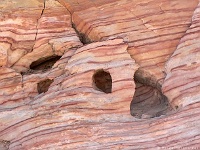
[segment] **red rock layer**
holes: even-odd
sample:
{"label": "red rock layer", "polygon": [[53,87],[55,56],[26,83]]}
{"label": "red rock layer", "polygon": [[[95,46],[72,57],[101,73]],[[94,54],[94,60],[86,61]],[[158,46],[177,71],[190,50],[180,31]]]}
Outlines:
{"label": "red rock layer", "polygon": [[159,1],[155,0],[132,0],[108,1],[104,1],[98,0],[94,1],[86,0],[78,1],[58,0],[63,4],[72,12],[72,19],[78,31],[84,34],[87,39],[90,39],[90,41],[96,41],[110,39],[114,38],[119,37],[123,38],[129,45],[128,51],[132,58],[134,58],[144,71],[148,73],[149,75],[154,77],[159,84],[163,84],[163,79],[165,76],[164,71],[164,67],[165,63],[172,54],[176,48],[181,38],[185,32],[188,28],[191,22],[191,18],[192,14],[198,3],[198,0],[195,0],[188,2],[188,0],[182,0],[181,2],[178,0],[169,1],[163,0]]}
{"label": "red rock layer", "polygon": [[197,9],[196,9],[192,18],[192,23],[190,27],[187,31],[183,38],[181,40],[176,50],[167,63],[166,66],[167,77],[166,78],[163,87],[163,91],[167,97],[168,97],[171,104],[175,107],[183,107],[191,104],[200,102],[200,46],[199,48],[200,42],[199,43],[200,37],[200,20],[199,16],[200,6],[199,4]]}
{"label": "red rock layer", "polygon": [[0,66],[4,66],[6,65],[10,67],[11,66],[15,63],[23,56],[27,53],[31,52],[33,48],[37,31],[37,21],[40,17],[44,6],[43,2],[39,1],[34,1],[33,3],[33,0],[29,3],[24,3],[24,1],[23,0],[15,1],[11,1],[5,0],[1,2],[0,7],[1,8],[0,13],[0,30],[1,34],[0,35]]}
{"label": "red rock layer", "polygon": [[[127,46],[120,40],[114,40],[112,41],[93,43],[78,49],[68,62],[67,53],[54,65],[54,69],[46,73],[42,74],[37,74],[25,75],[23,78],[26,83],[26,85],[19,96],[23,103],[20,105],[19,101],[10,101],[13,105],[8,110],[8,105],[1,104],[0,123],[0,146],[9,145],[9,150],[16,150],[27,149],[31,150],[42,149],[98,149],[148,149],[153,150],[157,148],[162,149],[179,149],[183,147],[189,149],[199,149],[199,123],[200,105],[197,103],[187,106],[175,114],[171,114],[157,118],[149,119],[138,119],[134,118],[129,115],[129,106],[134,93],[134,84],[132,77],[137,67],[126,52]],[[95,70],[103,69],[111,74],[113,83],[112,89],[112,93],[107,94],[95,89],[92,78]],[[29,91],[36,91],[32,86],[37,86],[37,82],[41,81],[47,78],[55,79],[46,93],[38,94],[26,101],[21,97]],[[14,81],[8,84],[18,90],[19,81],[16,83],[14,76],[21,76],[8,68],[1,71],[1,81]],[[61,65],[65,70],[64,74],[59,75],[54,70],[60,68]],[[67,58],[68,64],[65,61]]]}

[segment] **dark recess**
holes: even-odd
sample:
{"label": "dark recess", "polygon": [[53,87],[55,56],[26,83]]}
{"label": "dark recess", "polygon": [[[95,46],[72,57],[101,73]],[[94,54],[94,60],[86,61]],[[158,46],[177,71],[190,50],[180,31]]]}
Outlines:
{"label": "dark recess", "polygon": [[32,62],[31,66],[30,64],[30,69],[33,70],[45,70],[43,71],[51,69],[54,64],[62,57],[60,56],[50,56],[52,57],[41,58],[36,61]]}
{"label": "dark recess", "polygon": [[169,104],[168,101],[167,97],[160,92],[157,88],[135,81],[136,85],[135,93],[132,101],[130,105],[130,111],[131,115],[137,118],[142,118],[144,119],[158,117],[162,115],[166,115],[168,113],[172,111],[172,109]]}
{"label": "dark recess", "polygon": [[45,80],[44,80],[38,83],[37,85],[37,89],[39,94],[45,92],[43,93],[47,92],[50,86],[54,80],[47,79]]}
{"label": "dark recess", "polygon": [[107,72],[102,69],[101,69],[99,70],[98,70],[94,73],[93,78],[93,84],[95,89],[98,90],[103,91],[105,93],[111,93],[112,91],[112,78],[109,72]]}

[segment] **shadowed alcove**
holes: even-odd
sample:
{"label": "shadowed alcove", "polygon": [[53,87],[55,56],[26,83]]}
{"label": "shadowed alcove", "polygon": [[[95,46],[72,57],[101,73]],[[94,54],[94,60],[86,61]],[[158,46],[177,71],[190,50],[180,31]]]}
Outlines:
{"label": "shadowed alcove", "polygon": [[39,94],[47,92],[50,86],[53,82],[54,80],[53,80],[48,79],[44,80],[38,83],[37,85],[37,89]]}
{"label": "shadowed alcove", "polygon": [[161,91],[161,85],[158,85],[156,78],[149,73],[141,69],[139,69],[135,72],[134,77],[134,78],[136,86],[134,95],[132,101],[130,105],[130,111],[131,115],[137,118],[151,118],[158,117],[162,115],[165,115],[172,111],[172,109],[168,101],[168,99]]}
{"label": "shadowed alcove", "polygon": [[30,64],[30,69],[33,70],[47,70],[51,69],[54,64],[62,57],[60,56],[49,56],[51,57],[41,58],[36,61],[32,62],[31,66]]}
{"label": "shadowed alcove", "polygon": [[93,76],[93,87],[97,90],[101,91],[105,93],[111,93],[112,91],[112,78],[109,72],[102,70],[104,69],[98,69],[100,70],[96,70]]}

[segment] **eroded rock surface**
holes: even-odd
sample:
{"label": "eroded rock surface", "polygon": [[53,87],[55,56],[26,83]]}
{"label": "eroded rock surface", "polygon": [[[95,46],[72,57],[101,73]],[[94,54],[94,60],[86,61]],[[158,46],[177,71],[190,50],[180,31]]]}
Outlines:
{"label": "eroded rock surface", "polygon": [[180,107],[184,107],[193,103],[197,103],[200,102],[200,40],[199,42],[200,36],[200,26],[199,28],[200,22],[199,14],[200,10],[200,6],[199,4],[197,9],[196,9],[192,18],[192,23],[190,27],[187,31],[183,38],[181,39],[179,44],[176,50],[169,60],[166,65],[166,68],[167,76],[164,83],[163,88],[165,95],[169,97],[169,100],[173,107],[177,108]]}
{"label": "eroded rock surface", "polygon": [[71,22],[71,17],[69,12],[59,3],[53,0],[48,0],[44,1],[38,0],[33,0],[26,2],[15,0],[14,1],[4,0],[4,2],[0,5],[2,14],[1,18],[1,31],[0,42],[1,66],[5,66],[14,68],[17,72],[23,72],[27,71],[30,67],[31,63],[40,59],[43,58],[43,59],[57,55],[62,56],[66,50],[71,49],[75,47],[80,47],[82,44],[77,36],[75,31],[72,27]]}
{"label": "eroded rock surface", "polygon": [[172,112],[172,109],[168,101],[167,97],[162,94],[159,90],[151,86],[145,85],[138,82],[136,82],[136,90],[130,107],[131,115],[132,115],[137,118],[151,118],[158,117],[162,115],[166,115],[168,113]]}
{"label": "eroded rock surface", "polygon": [[107,149],[132,149],[136,150],[143,149],[153,150],[158,149],[200,149],[200,140],[199,135],[200,131],[199,60],[199,11],[198,0],[189,1],[185,0],[180,1],[132,0],[52,0],[32,0],[28,1],[16,0],[3,0],[0,4],[0,109],[0,149],[19,150],[78,149],[82,150]]}
{"label": "eroded rock surface", "polygon": [[158,84],[158,88],[162,84],[165,77],[164,68],[166,62],[173,53],[177,46],[180,40],[183,36],[190,25],[193,12],[198,4],[198,0],[193,0],[189,2],[186,0],[178,1],[180,0],[160,0],[159,2],[156,0],[122,0],[116,1],[112,0],[107,1],[103,0],[81,0],[83,1],[76,0],[72,1],[64,0],[58,0],[69,9],[72,14],[72,20],[75,25],[77,30],[85,37],[85,41],[87,42],[111,39],[118,37],[123,38],[129,45],[128,51],[132,58],[140,65],[142,72],[147,72],[151,78],[154,78]]}

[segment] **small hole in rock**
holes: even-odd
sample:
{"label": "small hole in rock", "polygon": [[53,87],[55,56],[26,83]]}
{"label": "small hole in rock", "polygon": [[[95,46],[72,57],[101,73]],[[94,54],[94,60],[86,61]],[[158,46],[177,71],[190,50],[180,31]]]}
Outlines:
{"label": "small hole in rock", "polygon": [[54,64],[62,57],[60,56],[49,56],[51,57],[41,58],[36,61],[32,62],[31,66],[30,64],[30,69],[33,70],[45,70],[43,71],[51,69]]}
{"label": "small hole in rock", "polygon": [[38,83],[37,86],[38,93],[40,94],[44,92],[44,93],[47,92],[51,84],[54,80],[47,79],[45,80],[44,80]]}
{"label": "small hole in rock", "polygon": [[99,70],[98,70],[94,73],[93,78],[93,84],[95,89],[98,90],[103,91],[105,93],[111,93],[112,91],[112,78],[109,72],[107,72],[102,69],[101,69]]}
{"label": "small hole in rock", "polygon": [[166,96],[163,95],[158,89],[151,86],[145,85],[136,81],[135,80],[136,86],[136,88],[134,96],[130,107],[131,115],[137,118],[151,118],[158,117],[162,115],[164,115],[171,111],[172,109],[169,104]]}

